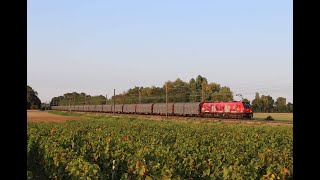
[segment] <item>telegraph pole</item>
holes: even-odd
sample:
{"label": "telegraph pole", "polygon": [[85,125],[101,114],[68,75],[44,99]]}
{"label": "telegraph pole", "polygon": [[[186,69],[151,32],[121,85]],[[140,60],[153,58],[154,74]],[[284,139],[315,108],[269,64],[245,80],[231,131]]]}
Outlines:
{"label": "telegraph pole", "polygon": [[106,105],[107,103],[107,93],[106,95]]}
{"label": "telegraph pole", "polygon": [[166,119],[168,116],[168,93],[167,82],[166,85]]}
{"label": "telegraph pole", "polygon": [[139,88],[139,104],[141,104],[141,92]]}
{"label": "telegraph pole", "polygon": [[203,102],[203,98],[204,100],[203,95],[203,88],[202,90],[201,93],[202,91],[201,96],[201,102]]}
{"label": "telegraph pole", "polygon": [[68,109],[70,113],[71,109],[71,106],[70,108],[71,104],[71,97],[68,97],[69,101],[69,109]]}
{"label": "telegraph pole", "polygon": [[113,107],[114,105],[113,111],[113,115],[115,115],[115,88],[114,90],[114,94],[113,98],[114,96],[113,101]]}
{"label": "telegraph pole", "polygon": [[204,85],[202,83],[201,96],[201,102],[204,102]]}

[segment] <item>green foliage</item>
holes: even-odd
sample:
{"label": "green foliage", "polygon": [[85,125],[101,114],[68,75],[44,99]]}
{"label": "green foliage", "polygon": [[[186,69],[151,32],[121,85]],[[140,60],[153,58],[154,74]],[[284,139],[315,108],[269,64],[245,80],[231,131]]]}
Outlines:
{"label": "green foliage", "polygon": [[263,112],[269,113],[273,112],[273,109],[274,101],[272,97],[268,95],[269,96],[266,96],[262,95],[261,98],[263,106],[262,106],[263,108]]}
{"label": "green foliage", "polygon": [[41,101],[38,97],[37,95],[39,94],[28,85],[27,86],[27,109],[39,109],[41,106]]}
{"label": "green foliage", "polygon": [[197,90],[196,86],[196,82],[194,78],[190,78],[192,79],[189,81],[190,92],[189,99],[190,102],[198,102],[200,101],[200,97],[198,96],[199,92]]}
{"label": "green foliage", "polygon": [[287,106],[288,112],[293,112],[293,104],[290,102],[288,102]]}
{"label": "green foliage", "polygon": [[284,112],[288,112],[288,107],[286,103],[286,98],[280,97],[279,96],[276,100],[275,105],[274,103],[275,107],[274,105],[275,112],[280,112],[278,113]]}
{"label": "green foliage", "polygon": [[[223,87],[224,88],[220,88],[220,84],[214,83],[208,83],[207,79],[206,78],[201,76],[202,75],[198,75],[195,81],[193,78],[189,81],[190,96],[189,94],[189,101],[185,101],[187,102],[191,102],[210,101],[218,101],[226,99],[228,100],[230,98],[222,98],[227,96],[229,95],[224,93],[231,93],[229,92],[224,92],[227,90]],[[220,98],[217,98],[219,93],[224,95]],[[233,100],[233,96],[231,99]],[[231,88],[227,89],[230,90],[230,89]]]}
{"label": "green foliage", "polygon": [[255,98],[252,102],[252,108],[253,112],[263,112],[263,103],[259,95],[259,93],[256,93]]}
{"label": "green foliage", "polygon": [[268,116],[264,119],[267,120],[274,120],[274,119],[272,116]]}
{"label": "green foliage", "polygon": [[42,169],[48,179],[150,179],[260,179],[266,177],[273,177],[283,179],[292,179],[293,171],[293,145],[292,128],[285,126],[245,126],[238,124],[216,123],[211,125],[205,124],[191,124],[168,121],[159,122],[142,120],[135,118],[122,118],[105,117],[101,119],[84,121],[71,121],[64,123],[28,123],[27,132],[28,145],[27,158],[28,171],[33,172],[33,169]]}
{"label": "green foliage", "polygon": [[242,102],[249,104],[250,104],[250,101],[248,99],[244,98],[243,100],[242,98]]}
{"label": "green foliage", "polygon": [[215,101],[224,102],[233,101],[233,94],[230,89],[229,87],[223,86],[225,87],[221,87],[219,91],[212,94],[212,100]]}
{"label": "green foliage", "polygon": [[170,81],[165,82],[165,84],[163,85],[164,93],[167,85],[168,91],[168,101],[171,102],[189,102],[190,87],[188,83],[185,82],[178,78],[176,80],[172,82]]}
{"label": "green foliage", "polygon": [[51,106],[60,105],[62,106],[67,105],[91,105],[106,104],[106,97],[102,95],[92,96],[82,93],[72,92],[74,93],[66,93],[62,96],[52,98],[51,102],[50,103]]}
{"label": "green foliage", "polygon": [[268,95],[268,96],[263,95],[260,97],[259,98],[259,93],[256,93],[255,99],[252,102],[252,106],[253,112],[257,112],[270,113],[276,112],[280,113],[293,112],[293,105],[292,103],[288,103],[286,106],[286,98],[280,97],[277,98],[275,102],[272,97]]}
{"label": "green foliage", "polygon": [[198,75],[196,79],[192,78],[189,82],[185,82],[179,78],[174,81],[168,81],[164,83],[162,87],[138,87],[136,86],[124,92],[111,97],[110,99],[106,99],[103,95],[97,96],[91,96],[84,93],[80,93],[75,92],[71,93],[67,93],[62,96],[52,98],[51,105],[80,105],[103,104],[107,103],[112,105],[115,99],[115,104],[125,104],[148,103],[162,103],[166,102],[166,85],[168,92],[168,102],[188,102],[211,101],[233,101],[233,94],[229,87],[220,87],[220,84],[214,83],[209,83],[205,77]]}

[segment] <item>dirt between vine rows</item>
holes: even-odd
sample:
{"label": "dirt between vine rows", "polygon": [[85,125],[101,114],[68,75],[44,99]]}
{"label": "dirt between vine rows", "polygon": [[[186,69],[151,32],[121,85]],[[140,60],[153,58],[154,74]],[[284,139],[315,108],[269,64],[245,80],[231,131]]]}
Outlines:
{"label": "dirt between vine rows", "polygon": [[67,116],[63,116],[52,114],[49,113],[45,111],[29,110],[27,112],[27,122],[64,122],[68,120],[79,120],[83,118],[77,117]]}

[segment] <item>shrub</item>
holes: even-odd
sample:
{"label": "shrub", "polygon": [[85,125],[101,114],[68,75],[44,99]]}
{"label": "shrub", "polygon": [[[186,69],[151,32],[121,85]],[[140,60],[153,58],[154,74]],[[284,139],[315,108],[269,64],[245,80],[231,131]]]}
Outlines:
{"label": "shrub", "polygon": [[269,116],[264,119],[266,120],[273,120],[275,119],[271,116]]}

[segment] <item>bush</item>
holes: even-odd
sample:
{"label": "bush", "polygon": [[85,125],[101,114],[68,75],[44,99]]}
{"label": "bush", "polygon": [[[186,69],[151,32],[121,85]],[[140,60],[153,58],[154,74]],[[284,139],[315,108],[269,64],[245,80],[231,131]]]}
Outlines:
{"label": "bush", "polygon": [[266,120],[273,120],[275,119],[271,116],[269,116],[264,119]]}

